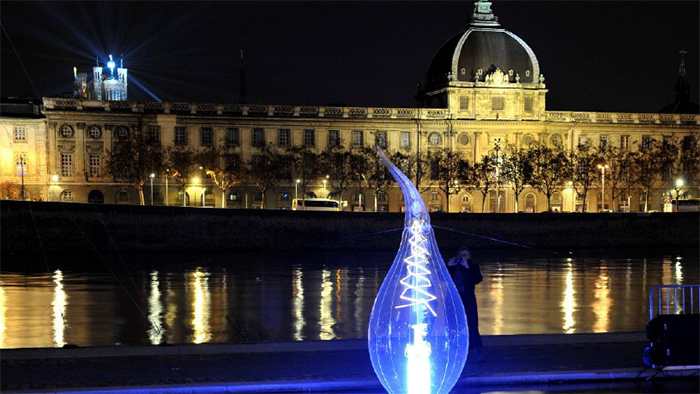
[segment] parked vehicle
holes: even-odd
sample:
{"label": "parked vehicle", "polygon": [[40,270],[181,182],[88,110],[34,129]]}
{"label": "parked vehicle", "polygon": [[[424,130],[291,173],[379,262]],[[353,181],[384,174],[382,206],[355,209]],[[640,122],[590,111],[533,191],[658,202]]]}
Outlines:
{"label": "parked vehicle", "polygon": [[291,209],[294,210],[317,211],[340,211],[340,207],[339,202],[335,200],[314,198],[312,199],[293,199]]}
{"label": "parked vehicle", "polygon": [[700,212],[700,198],[690,198],[692,199],[676,200],[672,200],[670,204],[670,210],[666,211],[675,212]]}

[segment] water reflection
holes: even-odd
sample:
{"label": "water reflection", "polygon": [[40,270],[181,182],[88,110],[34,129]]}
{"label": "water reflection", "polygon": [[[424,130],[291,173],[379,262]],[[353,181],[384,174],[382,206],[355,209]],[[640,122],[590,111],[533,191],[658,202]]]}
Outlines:
{"label": "water reflection", "polygon": [[148,331],[149,340],[152,345],[158,345],[162,343],[163,333],[163,320],[162,322],[163,307],[161,300],[160,283],[158,277],[158,271],[153,271],[150,276],[150,293],[148,301],[149,303],[149,322],[152,324]]}
{"label": "water reflection", "polygon": [[303,273],[301,267],[295,267],[292,271],[292,311],[294,332],[293,333],[293,339],[297,341],[302,341],[304,338],[303,330],[306,325],[306,322],[304,316],[304,291],[302,279],[303,279]]}
{"label": "water reflection", "polygon": [[564,317],[564,323],[562,327],[563,332],[568,334],[575,333],[575,327],[576,323],[574,315],[576,308],[575,292],[573,280],[574,272],[573,266],[570,259],[568,258],[565,279],[565,287],[563,295],[563,299],[561,304]]}
{"label": "water reflection", "polygon": [[332,302],[333,284],[331,281],[331,272],[327,269],[323,269],[322,273],[320,311],[319,325],[320,329],[319,339],[324,340],[334,339],[336,335],[334,331],[334,326],[336,322],[333,316]]}
{"label": "water reflection", "polygon": [[[257,255],[253,264],[223,262],[206,267],[184,269],[159,267],[133,273],[134,285],[142,294],[128,294],[120,284],[127,281],[105,274],[72,273],[63,269],[41,274],[0,273],[0,347],[56,347],[71,343],[81,346],[97,345],[134,344],[327,340],[342,338],[366,338],[369,317],[376,294],[389,266],[384,259],[370,253],[343,262],[311,254],[285,264],[277,257],[267,259]],[[485,335],[643,331],[648,320],[648,296],[651,287],[661,284],[699,283],[698,256],[686,253],[681,260],[674,256],[609,259],[522,258],[515,256],[480,261],[485,281],[476,287],[481,331]],[[681,305],[670,300],[671,313],[681,313]],[[662,304],[669,298],[664,292]]]}
{"label": "water reflection", "polygon": [[67,299],[68,299],[63,287],[63,274],[60,270],[56,270],[53,277],[53,281],[55,285],[52,304],[53,310],[53,336],[55,347],[62,347],[66,344],[65,340],[66,320]]}
{"label": "water reflection", "polygon": [[211,301],[211,296],[208,283],[209,273],[203,271],[198,267],[196,271],[191,273],[189,280],[190,284],[193,288],[192,311],[192,324],[193,336],[192,343],[199,344],[207,342],[211,339],[210,317]]}

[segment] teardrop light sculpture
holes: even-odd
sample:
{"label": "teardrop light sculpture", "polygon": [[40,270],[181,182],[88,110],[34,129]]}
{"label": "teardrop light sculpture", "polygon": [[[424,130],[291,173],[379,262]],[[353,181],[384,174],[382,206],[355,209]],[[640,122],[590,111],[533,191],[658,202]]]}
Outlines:
{"label": "teardrop light sculpture", "polygon": [[446,394],[454,387],[463,369],[468,355],[468,334],[467,320],[461,300],[438,249],[427,208],[413,183],[377,148],[383,161],[401,188],[405,204],[405,225],[399,250],[375,300],[369,323],[368,336],[369,353],[374,370],[385,389],[392,394]]}

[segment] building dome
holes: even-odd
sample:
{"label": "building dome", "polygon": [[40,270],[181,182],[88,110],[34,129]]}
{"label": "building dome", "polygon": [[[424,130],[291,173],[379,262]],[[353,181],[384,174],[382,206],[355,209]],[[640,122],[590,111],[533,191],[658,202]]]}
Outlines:
{"label": "building dome", "polygon": [[483,82],[499,68],[508,78],[509,82],[535,83],[539,81],[540,71],[537,59],[531,48],[521,39],[514,34],[502,28],[490,9],[491,3],[487,1],[478,1],[466,30],[450,39],[438,50],[431,63],[426,79],[426,86],[435,88],[445,84],[449,81],[473,82],[477,80]]}

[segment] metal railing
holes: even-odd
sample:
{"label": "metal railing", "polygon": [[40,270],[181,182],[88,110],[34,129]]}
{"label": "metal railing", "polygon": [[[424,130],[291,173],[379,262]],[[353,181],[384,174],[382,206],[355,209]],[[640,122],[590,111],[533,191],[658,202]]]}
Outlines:
{"label": "metal railing", "polygon": [[649,299],[649,307],[650,321],[656,316],[664,314],[691,314],[700,313],[700,285],[695,284],[693,285],[659,285],[655,286],[650,290]]}

